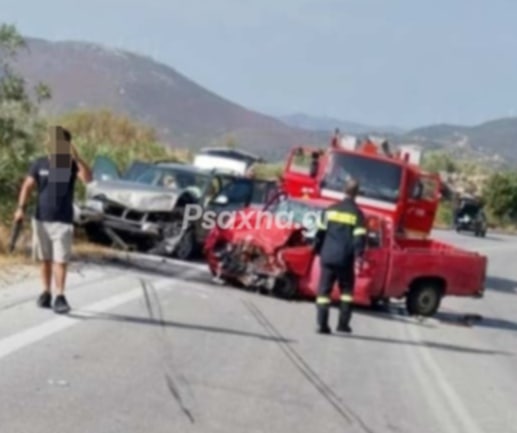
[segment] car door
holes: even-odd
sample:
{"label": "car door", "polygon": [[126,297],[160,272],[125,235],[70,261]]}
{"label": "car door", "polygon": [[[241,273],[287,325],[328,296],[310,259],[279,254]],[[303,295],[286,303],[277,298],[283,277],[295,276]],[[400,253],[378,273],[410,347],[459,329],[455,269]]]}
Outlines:
{"label": "car door", "polygon": [[253,205],[264,205],[270,201],[274,195],[278,192],[279,188],[277,182],[268,180],[252,180],[252,185],[253,189],[252,193],[251,202],[249,202]]}
{"label": "car door", "polygon": [[109,180],[117,180],[121,178],[120,172],[117,166],[114,161],[110,158],[105,156],[97,156],[94,161],[92,167],[92,175],[93,179],[98,181]]}
{"label": "car door", "polygon": [[123,174],[122,177],[123,179],[128,181],[132,181],[139,177],[142,173],[144,173],[147,168],[153,164],[141,161],[134,161]]}
{"label": "car door", "polygon": [[211,197],[207,202],[204,208],[202,221],[196,225],[196,233],[198,242],[203,242],[216,221],[220,219],[223,212],[227,213],[241,209],[251,204],[253,200],[254,182],[252,179],[229,175],[216,175],[218,188],[218,192]]}
{"label": "car door", "polygon": [[411,190],[408,198],[405,219],[405,225],[408,231],[423,233],[428,233],[432,228],[436,214],[440,197],[440,189],[441,183],[439,177],[434,174],[421,173],[418,177]]}

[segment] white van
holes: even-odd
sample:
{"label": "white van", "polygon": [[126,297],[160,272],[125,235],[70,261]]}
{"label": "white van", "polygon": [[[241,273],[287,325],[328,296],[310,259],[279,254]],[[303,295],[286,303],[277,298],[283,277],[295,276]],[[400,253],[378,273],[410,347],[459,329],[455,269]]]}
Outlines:
{"label": "white van", "polygon": [[193,165],[202,169],[212,170],[214,169],[221,172],[225,172],[242,175],[245,175],[248,169],[255,163],[263,162],[263,159],[254,154],[240,150],[232,149],[221,147],[202,148],[194,158]]}

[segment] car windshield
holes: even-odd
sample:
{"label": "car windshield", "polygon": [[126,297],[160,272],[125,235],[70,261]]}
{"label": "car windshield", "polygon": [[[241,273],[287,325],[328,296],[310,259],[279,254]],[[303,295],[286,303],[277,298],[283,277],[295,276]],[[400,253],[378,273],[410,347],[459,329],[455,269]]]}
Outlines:
{"label": "car windshield", "polygon": [[476,216],[479,212],[481,208],[477,205],[473,204],[465,204],[460,210],[459,214],[462,216],[468,215],[468,216],[472,217]]}
{"label": "car windshield", "polygon": [[203,191],[211,178],[208,174],[201,173],[184,168],[174,167],[148,166],[136,175],[132,176],[132,181],[138,183],[155,186],[160,186],[165,188],[178,189],[192,188],[193,187]]}
{"label": "car windshield", "polygon": [[317,230],[317,222],[321,214],[324,209],[309,202],[305,202],[300,200],[283,199],[268,208],[268,211],[280,217],[282,221],[287,217],[289,222],[300,224],[307,229],[306,237],[314,237]]}
{"label": "car windshield", "polygon": [[399,196],[402,177],[402,169],[398,164],[358,155],[339,153],[335,153],[331,155],[327,172],[324,177],[322,184],[323,188],[341,192],[343,191],[346,178],[350,176],[359,181],[360,187],[360,191],[359,195],[364,197],[386,201],[394,203],[398,200]]}

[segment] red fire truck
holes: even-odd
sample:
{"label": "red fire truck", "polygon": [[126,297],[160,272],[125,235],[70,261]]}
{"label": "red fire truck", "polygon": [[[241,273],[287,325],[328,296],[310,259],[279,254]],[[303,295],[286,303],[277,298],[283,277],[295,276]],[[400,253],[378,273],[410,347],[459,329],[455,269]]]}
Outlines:
{"label": "red fire truck", "polygon": [[378,145],[373,141],[368,139],[358,145],[353,143],[347,146],[340,147],[335,144],[326,150],[308,147],[293,148],[287,159],[281,181],[283,190],[293,197],[307,197],[337,200],[342,199],[345,180],[350,175],[360,182],[360,192],[356,202],[366,211],[370,210],[382,213],[391,219],[399,234],[412,238],[426,238],[432,229],[440,198],[441,182],[438,175],[424,172],[419,165],[420,157],[418,149],[403,147],[392,155],[386,145]]}

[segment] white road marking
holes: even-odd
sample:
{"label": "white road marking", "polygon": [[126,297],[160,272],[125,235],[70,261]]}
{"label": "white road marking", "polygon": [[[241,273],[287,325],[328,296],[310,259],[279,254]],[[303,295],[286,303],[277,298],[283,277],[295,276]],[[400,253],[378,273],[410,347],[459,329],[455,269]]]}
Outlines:
{"label": "white road marking", "polygon": [[[451,422],[447,423],[447,427],[451,432],[455,432],[459,431],[471,433],[483,433],[482,429],[475,422],[459,396],[447,379],[439,366],[432,356],[428,348],[424,346],[418,346],[417,349],[421,355],[418,363],[411,355],[410,359],[413,363],[417,376],[429,398],[434,409],[441,419],[448,418]],[[420,343],[420,336],[416,327],[410,325],[405,327],[414,342]],[[424,372],[421,365],[417,364],[423,364],[427,369],[429,378],[422,377]],[[458,431],[451,423],[453,417],[461,427]],[[431,393],[435,394],[433,396],[429,395]]]}
{"label": "white road marking", "polygon": [[114,251],[114,255],[119,258],[131,262],[133,259],[137,261],[141,260],[150,262],[154,262],[163,264],[167,264],[209,272],[209,268],[207,263],[199,263],[184,261],[181,260],[146,254],[131,252],[127,253]]}
{"label": "white road marking", "polygon": [[[81,319],[65,316],[61,316],[30,328],[0,340],[0,360],[15,352],[71,327],[79,323],[84,323]],[[139,287],[132,290],[108,298],[81,308],[88,311],[88,314],[103,313],[142,297],[143,293],[142,288]],[[165,278],[151,283],[152,287],[158,291],[169,289],[178,284],[189,287],[189,290],[195,290],[195,286],[173,278]],[[192,273],[197,274],[197,272]]]}

